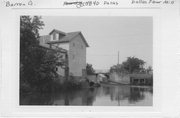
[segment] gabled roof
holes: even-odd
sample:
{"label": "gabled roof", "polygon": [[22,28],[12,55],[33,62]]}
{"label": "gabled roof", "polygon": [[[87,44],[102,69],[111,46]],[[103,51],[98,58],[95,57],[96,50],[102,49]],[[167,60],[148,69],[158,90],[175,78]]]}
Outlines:
{"label": "gabled roof", "polygon": [[75,36],[80,35],[81,36],[84,43],[85,43],[86,47],[90,47],[89,46],[84,37],[80,31],[76,32],[65,33],[67,34],[59,40],[55,41],[49,41],[47,42],[48,44],[61,43],[69,42],[74,39]]}
{"label": "gabled roof", "polygon": [[48,34],[50,35],[54,32],[60,33],[61,34],[66,35],[66,33],[56,29],[54,29]]}

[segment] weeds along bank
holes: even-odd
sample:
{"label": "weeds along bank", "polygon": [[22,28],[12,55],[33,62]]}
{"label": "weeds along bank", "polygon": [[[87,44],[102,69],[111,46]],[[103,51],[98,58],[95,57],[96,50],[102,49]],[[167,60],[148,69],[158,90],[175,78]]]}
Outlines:
{"label": "weeds along bank", "polygon": [[37,86],[31,86],[27,83],[21,84],[20,90],[21,94],[29,94],[33,92],[39,92],[43,93],[50,92],[56,92],[68,90],[72,89],[73,90],[87,88],[89,87],[89,84],[87,80],[85,79],[87,78],[78,77],[80,78],[74,77],[70,77],[67,79],[66,79],[63,77],[60,76],[54,79],[50,79],[52,80],[48,82],[43,82]]}

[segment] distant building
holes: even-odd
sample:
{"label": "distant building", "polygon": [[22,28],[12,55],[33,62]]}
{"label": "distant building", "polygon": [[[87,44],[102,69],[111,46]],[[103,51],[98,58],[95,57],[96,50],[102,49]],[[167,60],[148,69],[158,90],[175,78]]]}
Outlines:
{"label": "distant building", "polygon": [[151,74],[131,74],[129,75],[130,79],[130,84],[135,85],[153,85],[153,75]]}
{"label": "distant building", "polygon": [[[41,36],[39,40],[40,45],[42,46],[56,50],[58,48],[56,47],[61,48],[67,51],[69,72],[69,75],[76,76],[84,76],[82,75],[86,74],[86,48],[89,47],[89,46],[81,32],[73,32],[67,33],[54,29],[47,35]],[[60,75],[64,76],[64,69],[63,69],[60,67],[59,66],[57,70]],[[61,55],[63,56],[64,59],[65,57],[65,55]]]}
{"label": "distant building", "polygon": [[153,75],[151,74],[124,74],[120,73],[118,74],[115,72],[114,72],[110,74],[110,81],[123,84],[139,85],[153,85]]}

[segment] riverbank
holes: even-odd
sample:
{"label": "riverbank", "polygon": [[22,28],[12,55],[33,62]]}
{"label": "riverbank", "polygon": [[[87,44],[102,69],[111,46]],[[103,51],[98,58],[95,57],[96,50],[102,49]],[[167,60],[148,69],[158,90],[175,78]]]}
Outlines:
{"label": "riverbank", "polygon": [[31,85],[27,83],[19,84],[21,85],[20,88],[20,94],[29,94],[33,92],[46,93],[57,92],[62,90],[75,89],[80,89],[84,87],[84,86],[88,86],[85,81],[77,81],[72,77],[68,79],[63,78],[65,77],[58,76],[57,78],[51,79],[51,81],[45,83],[44,84],[42,80],[42,83],[38,86],[29,86]]}

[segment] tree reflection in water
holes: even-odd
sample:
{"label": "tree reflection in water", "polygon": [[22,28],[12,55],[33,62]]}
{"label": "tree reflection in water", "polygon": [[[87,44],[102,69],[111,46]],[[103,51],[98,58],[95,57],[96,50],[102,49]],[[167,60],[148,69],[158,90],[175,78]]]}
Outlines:
{"label": "tree reflection in water", "polygon": [[24,96],[20,96],[20,105],[52,105],[53,103],[52,94],[47,93],[43,94],[38,93],[34,93],[29,95]]}
{"label": "tree reflection in water", "polygon": [[85,97],[82,97],[83,101],[82,99],[83,105],[93,105],[93,101],[95,100],[95,96],[96,96],[97,89],[93,88],[89,88],[91,89],[85,91],[83,96]]}
{"label": "tree reflection in water", "polygon": [[[20,105],[69,105],[90,106],[94,105],[93,106],[99,105],[98,106],[110,105],[114,106],[115,105],[123,105],[121,104],[129,105],[134,104],[138,105],[139,102],[143,102],[144,100],[152,100],[152,97],[153,92],[152,87],[132,87],[127,85],[113,86],[108,85],[104,85],[98,88],[93,88],[74,90],[67,90],[56,93],[44,93],[46,94],[35,93],[24,96],[20,96]],[[150,104],[143,103],[145,104],[143,105],[152,105],[152,101],[149,101]],[[148,97],[151,97],[150,99]]]}
{"label": "tree reflection in water", "polygon": [[144,88],[133,87],[131,88],[130,89],[130,93],[129,102],[132,103],[136,102],[140,100],[143,100],[145,96],[144,95]]}

